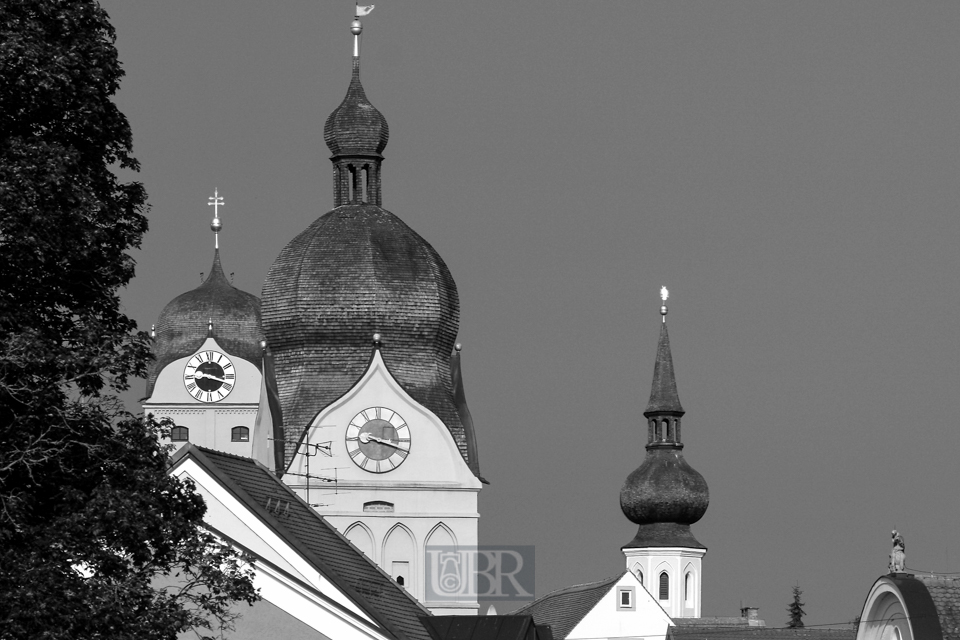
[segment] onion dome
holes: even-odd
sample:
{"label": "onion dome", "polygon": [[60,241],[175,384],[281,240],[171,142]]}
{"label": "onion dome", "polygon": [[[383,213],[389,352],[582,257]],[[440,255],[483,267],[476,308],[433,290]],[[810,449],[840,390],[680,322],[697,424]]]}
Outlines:
{"label": "onion dome", "polygon": [[391,374],[411,397],[435,414],[446,426],[471,470],[478,475],[476,444],[461,418],[451,372],[451,359],[459,324],[459,303],[456,285],[445,263],[431,245],[395,215],[381,207],[379,154],[387,143],[387,121],[368,103],[359,79],[359,58],[355,50],[352,79],[345,100],[326,121],[325,138],[333,154],[335,208],[317,219],[284,248],[271,267],[263,287],[263,327],[274,369],[282,412],[286,464],[290,464],[298,442],[316,415],[352,388],[367,369],[371,356],[371,336],[378,332],[382,337],[381,355]]}
{"label": "onion dome", "polygon": [[260,300],[255,296],[233,287],[224,274],[217,248],[209,275],[199,287],[176,297],[164,307],[157,322],[154,349],[155,360],[148,375],[147,396],[152,395],[157,377],[162,369],[175,360],[192,355],[200,348],[207,337],[213,337],[228,354],[239,357],[261,367]]}
{"label": "onion dome", "polygon": [[[644,414],[648,423],[648,441],[644,462],[628,476],[620,492],[621,509],[629,520],[639,525],[638,534],[625,548],[652,547],[675,547],[704,548],[690,532],[690,526],[700,520],[706,511],[709,503],[709,491],[703,476],[691,467],[683,457],[680,424],[684,411],[679,401],[666,323],[661,328],[656,363],[649,402]],[[665,317],[666,306],[661,310]]]}
{"label": "onion dome", "polygon": [[387,145],[389,134],[389,130],[386,119],[368,100],[360,81],[360,58],[354,56],[351,82],[344,100],[327,118],[324,128],[324,140],[333,155],[370,155],[379,156]]}

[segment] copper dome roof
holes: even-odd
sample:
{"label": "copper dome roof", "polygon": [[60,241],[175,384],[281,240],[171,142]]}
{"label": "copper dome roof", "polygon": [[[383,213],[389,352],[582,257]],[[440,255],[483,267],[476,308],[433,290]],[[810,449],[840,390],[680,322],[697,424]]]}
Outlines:
{"label": "copper dome roof", "polygon": [[176,297],[164,307],[157,322],[154,349],[155,360],[148,375],[146,395],[151,396],[157,377],[162,369],[175,360],[192,355],[198,350],[210,333],[209,327],[212,320],[212,335],[229,355],[241,357],[261,368],[260,300],[255,296],[233,287],[224,274],[217,249],[209,275],[199,287]]}
{"label": "copper dome roof", "polygon": [[263,288],[263,327],[274,362],[289,463],[294,445],[316,415],[355,385],[370,363],[373,333],[382,334],[381,354],[392,375],[414,399],[437,415],[449,430],[466,462],[477,475],[476,450],[458,411],[451,375],[451,359],[459,321],[459,304],[456,285],[445,263],[433,247],[391,212],[373,204],[347,204],[322,215],[284,248],[270,269]]}

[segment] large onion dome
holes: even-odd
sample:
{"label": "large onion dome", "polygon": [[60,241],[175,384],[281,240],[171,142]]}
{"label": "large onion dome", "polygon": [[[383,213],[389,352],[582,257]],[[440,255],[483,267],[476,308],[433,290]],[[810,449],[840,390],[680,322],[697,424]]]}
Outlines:
{"label": "large onion dome", "polygon": [[[679,401],[666,323],[661,326],[656,364],[649,402],[644,414],[648,423],[648,441],[644,462],[628,476],[620,492],[621,509],[629,520],[639,525],[637,536],[623,548],[654,547],[673,547],[704,548],[690,532],[690,526],[701,519],[709,505],[709,491],[703,476],[691,467],[683,457],[680,424],[684,411]],[[665,316],[666,307],[661,309]]]}
{"label": "large onion dome", "polygon": [[325,138],[333,155],[335,208],[317,219],[284,248],[271,267],[263,287],[263,328],[272,360],[281,407],[285,446],[285,464],[289,464],[300,438],[316,415],[352,388],[369,366],[374,332],[382,335],[380,352],[390,372],[409,395],[440,418],[450,432],[468,466],[479,476],[477,453],[470,421],[462,419],[451,374],[451,361],[460,318],[457,288],[447,266],[431,245],[396,216],[381,207],[380,154],[387,142],[387,121],[368,101],[359,80],[359,58],[354,56],[351,82],[345,100],[326,121]]}
{"label": "large onion dome", "polygon": [[199,349],[208,336],[212,336],[229,355],[241,357],[261,368],[260,300],[255,296],[233,287],[224,274],[217,248],[209,275],[199,287],[176,297],[164,307],[157,322],[154,349],[155,360],[148,375],[147,396],[152,395],[157,377],[162,369],[175,360],[192,355]]}

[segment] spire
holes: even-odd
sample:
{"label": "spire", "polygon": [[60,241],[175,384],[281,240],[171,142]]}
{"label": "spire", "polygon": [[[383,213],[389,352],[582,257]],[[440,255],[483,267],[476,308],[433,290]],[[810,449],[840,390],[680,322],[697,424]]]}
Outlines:
{"label": "spire", "polygon": [[667,327],[665,321],[661,327],[653,378],[651,386],[651,391],[645,415],[655,413],[668,412],[685,413],[679,400]]}
{"label": "spire", "polygon": [[[368,100],[360,80],[359,40],[362,27],[359,19],[355,19],[350,27],[354,37],[354,51],[351,80],[344,100],[329,116],[324,125],[324,139],[332,154],[331,160],[334,165],[334,203],[336,207],[348,204],[382,204],[380,166],[383,158],[381,154],[388,141],[389,131],[385,118]],[[358,7],[358,12],[366,7]]]}

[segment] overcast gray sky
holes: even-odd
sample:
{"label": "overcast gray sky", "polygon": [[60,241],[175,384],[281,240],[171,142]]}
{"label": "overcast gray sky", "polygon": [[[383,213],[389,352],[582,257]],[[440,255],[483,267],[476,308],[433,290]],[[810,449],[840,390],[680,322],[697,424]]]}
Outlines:
{"label": "overcast gray sky", "polygon": [[[960,409],[960,252],[960,2],[580,2],[549,0],[461,2],[379,0],[364,22],[362,83],[392,129],[383,170],[384,205],[424,236],[443,256],[459,285],[465,384],[479,437],[481,471],[493,483],[481,493],[481,543],[537,545],[537,594],[615,574],[625,565],[619,548],[636,533],[618,507],[619,486],[644,456],[643,414],[653,370],[661,284],[671,289],[669,324],[684,418],[685,455],[711,486],[711,507],[693,532],[709,549],[703,563],[704,615],[735,615],[741,603],[757,606],[769,625],[783,625],[793,584],[804,589],[808,625],[854,619],[873,580],[885,571],[891,528],[904,532],[909,568],[958,572]],[[323,121],[344,97],[350,74],[352,1],[168,0],[161,2],[103,0],[115,26],[126,76],[118,102],[130,120],[152,211],[136,280],[123,295],[128,313],[147,329],[168,300],[196,286],[213,259],[208,198],[216,187],[225,199],[222,257],[237,286],[258,295],[270,264],[287,242],[332,206],[330,156],[322,140]]]}

